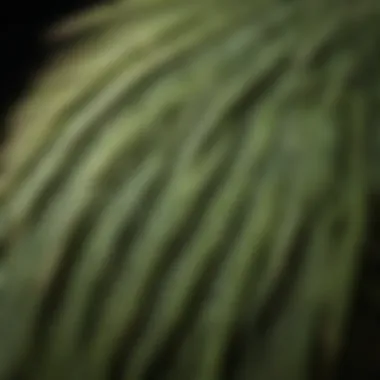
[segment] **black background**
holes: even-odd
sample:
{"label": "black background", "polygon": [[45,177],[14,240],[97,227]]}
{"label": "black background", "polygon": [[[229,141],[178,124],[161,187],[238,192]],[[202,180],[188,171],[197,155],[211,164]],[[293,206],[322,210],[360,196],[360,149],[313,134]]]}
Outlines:
{"label": "black background", "polygon": [[0,141],[3,143],[7,133],[5,129],[4,122],[5,116],[11,104],[25,89],[36,68],[40,66],[49,53],[41,43],[41,36],[43,32],[49,25],[71,13],[79,11],[90,7],[98,3],[102,2],[102,0],[49,0],[45,2],[32,0],[22,2],[11,0],[6,0],[0,6],[0,124],[1,128],[0,135]]}

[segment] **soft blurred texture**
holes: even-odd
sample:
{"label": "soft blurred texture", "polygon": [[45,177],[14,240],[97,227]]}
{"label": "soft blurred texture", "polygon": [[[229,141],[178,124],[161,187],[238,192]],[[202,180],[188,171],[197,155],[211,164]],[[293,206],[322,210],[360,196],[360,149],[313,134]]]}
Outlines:
{"label": "soft blurred texture", "polygon": [[80,5],[31,5],[12,11],[5,24],[1,98],[3,131],[0,206],[0,380],[236,380],[378,379],[380,375],[378,220],[379,216],[379,107],[380,5],[377,1],[299,0],[121,0]]}

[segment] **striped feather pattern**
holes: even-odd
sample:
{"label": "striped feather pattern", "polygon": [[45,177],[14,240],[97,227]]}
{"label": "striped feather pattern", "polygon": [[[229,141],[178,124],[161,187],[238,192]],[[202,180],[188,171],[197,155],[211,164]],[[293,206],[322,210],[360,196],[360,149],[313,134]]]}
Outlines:
{"label": "striped feather pattern", "polygon": [[15,133],[6,153],[7,166],[2,182],[2,276],[0,306],[0,378],[6,380],[114,379],[137,380],[241,380],[312,379],[318,366],[327,378],[338,352],[365,227],[368,188],[371,103],[377,100],[377,81],[367,79],[372,61],[378,54],[380,12],[367,0],[343,9],[340,2],[303,3],[294,1],[222,1],[147,0],[120,2],[75,18],[51,31],[50,40],[63,47],[48,69],[42,72],[9,121]]}

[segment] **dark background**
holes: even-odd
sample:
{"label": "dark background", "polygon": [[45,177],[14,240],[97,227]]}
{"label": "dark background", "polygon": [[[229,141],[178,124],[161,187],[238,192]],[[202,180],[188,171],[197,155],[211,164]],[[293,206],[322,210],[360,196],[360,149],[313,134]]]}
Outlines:
{"label": "dark background", "polygon": [[[71,13],[85,9],[103,1],[101,0],[52,0],[44,4],[33,1],[29,1],[24,4],[15,1],[8,10],[0,10],[0,139],[0,143],[5,144],[7,132],[4,126],[4,121],[9,107],[25,89],[36,68],[41,66],[50,53],[41,43],[39,38],[49,25]],[[356,300],[340,369],[340,379],[375,380],[380,378],[380,262],[379,249],[380,245],[379,228],[380,202],[374,200],[371,207],[372,211],[369,234],[365,249],[366,253],[363,265],[361,280],[356,292]]]}
{"label": "dark background", "polygon": [[36,68],[40,66],[50,53],[42,46],[40,37],[45,29],[54,22],[59,20],[70,14],[90,7],[97,4],[106,1],[98,0],[47,0],[46,2],[29,0],[24,2],[20,2],[16,0],[9,0],[4,2],[0,7],[0,127],[0,142],[3,143],[7,133],[4,124],[4,119],[7,111],[12,103],[22,92],[26,87],[28,82]]}

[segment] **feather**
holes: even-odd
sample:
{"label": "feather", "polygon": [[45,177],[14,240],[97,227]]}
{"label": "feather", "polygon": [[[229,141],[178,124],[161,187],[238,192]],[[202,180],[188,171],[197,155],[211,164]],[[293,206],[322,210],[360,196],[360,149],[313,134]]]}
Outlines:
{"label": "feather", "polygon": [[333,376],[350,308],[365,229],[369,192],[373,190],[370,155],[378,95],[379,71],[373,67],[380,54],[379,6],[371,0],[343,2],[211,0],[142,0],[116,2],[76,16],[52,29],[46,39],[60,51],[36,78],[25,98],[18,103],[9,122],[13,135],[5,152],[6,164],[1,190],[1,236],[4,242],[0,307],[0,378],[30,380],[91,379],[158,380],[241,380],[314,379],[318,367],[323,379]]}

